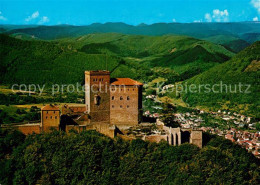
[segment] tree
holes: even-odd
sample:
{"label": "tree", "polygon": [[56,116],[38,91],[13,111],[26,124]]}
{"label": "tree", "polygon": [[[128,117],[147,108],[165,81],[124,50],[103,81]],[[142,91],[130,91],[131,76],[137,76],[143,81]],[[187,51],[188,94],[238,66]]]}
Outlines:
{"label": "tree", "polygon": [[172,105],[169,101],[169,100],[168,98],[164,104],[163,103],[163,108],[161,114],[160,119],[165,125],[166,126],[174,128],[180,127],[179,123],[175,121],[175,118],[174,113],[176,113],[176,107]]}

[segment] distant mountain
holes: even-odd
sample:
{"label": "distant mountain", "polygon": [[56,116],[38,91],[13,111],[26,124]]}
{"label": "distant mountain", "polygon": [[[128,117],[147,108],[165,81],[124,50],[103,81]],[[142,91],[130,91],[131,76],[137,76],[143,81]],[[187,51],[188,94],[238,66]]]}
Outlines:
{"label": "distant mountain", "polygon": [[[112,76],[123,77],[129,77],[140,80],[146,81],[151,74],[151,68],[158,67],[165,67],[173,69],[180,74],[180,80],[187,79],[211,68],[230,59],[234,54],[222,46],[190,37],[169,35],[161,36],[144,36],[128,35],[113,33],[106,33],[104,34],[91,34],[74,38],[69,38],[52,41],[48,41],[32,40],[30,36],[27,40],[15,39],[6,35],[1,35],[0,40],[1,72],[0,76],[1,83],[9,84],[14,82],[19,83],[75,83],[80,81],[84,81],[83,74],[84,70],[108,69],[112,71]],[[17,35],[26,38],[28,35]]]}
{"label": "distant mountain", "polygon": [[[209,94],[204,86],[202,89],[201,93],[193,93],[191,92],[184,95],[183,99],[191,105],[194,106],[199,105],[218,108],[234,110],[239,111],[244,111],[260,118],[260,101],[259,97],[260,87],[259,83],[260,75],[260,40],[244,50],[242,51],[230,60],[224,63],[214,67],[186,81],[189,84],[195,84],[196,86],[209,84],[207,85],[212,88],[214,84],[219,84],[214,86],[214,91],[218,93],[211,92]],[[239,92],[239,84],[243,85],[241,92]],[[222,94],[221,91],[220,83],[225,84],[222,89]],[[226,93],[226,88],[226,84],[228,89],[233,88]],[[251,87],[248,90],[247,87]]]}
{"label": "distant mountain", "polygon": [[229,35],[215,35],[217,36],[208,37],[203,39],[214,43],[217,44],[223,45],[224,47],[232,51],[237,52],[238,52],[249,46],[251,44],[244,40],[250,40],[248,39],[243,40],[238,37],[233,36]]}
{"label": "distant mountain", "polygon": [[250,43],[252,43],[256,41],[259,41],[260,39],[260,33],[258,32],[254,32],[256,33],[246,33],[242,35],[241,36],[242,39],[246,40]]}
{"label": "distant mountain", "polygon": [[260,24],[257,22],[238,22],[236,23],[158,23],[150,25],[142,24],[135,26],[130,25],[123,23],[107,23],[103,24],[97,23],[86,26],[72,26],[68,25],[46,26],[13,26],[7,25],[9,26],[2,25],[1,27],[8,30],[4,33],[9,34],[22,33],[35,36],[37,38],[49,40],[54,39],[58,39],[68,37],[76,37],[81,36],[92,33],[109,33],[113,32],[126,34],[143,35],[159,35],[172,34],[185,35],[201,39],[219,35],[234,36],[251,43],[259,39],[260,29]]}

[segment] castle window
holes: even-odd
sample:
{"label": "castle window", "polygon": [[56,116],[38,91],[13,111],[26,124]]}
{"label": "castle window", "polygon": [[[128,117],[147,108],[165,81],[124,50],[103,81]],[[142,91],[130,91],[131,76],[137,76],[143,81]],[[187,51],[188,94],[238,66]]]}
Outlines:
{"label": "castle window", "polygon": [[124,97],[120,96],[120,100],[123,100],[123,98]]}
{"label": "castle window", "polygon": [[100,105],[100,101],[101,97],[99,95],[95,95],[94,100],[94,104],[96,105]]}
{"label": "castle window", "polygon": [[55,116],[55,119],[57,119],[57,116]]}
{"label": "castle window", "polygon": [[52,119],[52,116],[50,116],[50,119]]}
{"label": "castle window", "polygon": [[92,80],[95,82],[95,79]]}
{"label": "castle window", "polygon": [[112,105],[112,108],[114,108],[114,105]]}
{"label": "castle window", "polygon": [[100,80],[103,81],[103,78]]}
{"label": "castle window", "polygon": [[112,96],[112,100],[114,100],[114,96]]}
{"label": "castle window", "polygon": [[48,110],[47,113],[48,115]]}
{"label": "castle window", "polygon": [[46,119],[48,119],[48,116],[46,116]]}
{"label": "castle window", "polygon": [[131,97],[127,96],[127,100],[130,100],[130,98]]}
{"label": "castle window", "polygon": [[120,105],[120,108],[122,108],[122,105]]}
{"label": "castle window", "polygon": [[128,108],[131,106],[127,105],[127,109]]}
{"label": "castle window", "polygon": [[134,88],[133,91],[135,90]]}

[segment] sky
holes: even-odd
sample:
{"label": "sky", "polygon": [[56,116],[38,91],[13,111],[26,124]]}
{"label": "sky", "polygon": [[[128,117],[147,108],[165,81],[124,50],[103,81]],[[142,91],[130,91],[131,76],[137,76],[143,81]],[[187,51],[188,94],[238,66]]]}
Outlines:
{"label": "sky", "polygon": [[260,0],[64,0],[0,0],[0,24],[11,24],[28,25],[32,24],[47,25],[67,24],[74,25],[88,25],[93,23],[122,22],[133,25],[137,25],[141,23],[150,24],[161,22],[169,23],[176,22],[182,23],[201,22],[229,22],[252,21],[260,21]]}

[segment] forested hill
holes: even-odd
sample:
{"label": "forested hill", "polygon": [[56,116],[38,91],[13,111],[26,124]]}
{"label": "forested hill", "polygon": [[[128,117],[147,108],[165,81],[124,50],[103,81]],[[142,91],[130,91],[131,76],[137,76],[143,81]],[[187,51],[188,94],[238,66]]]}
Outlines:
{"label": "forested hill", "polygon": [[260,39],[260,24],[257,22],[237,22],[235,23],[157,23],[149,25],[141,24],[136,26],[130,25],[123,23],[103,23],[105,24],[95,23],[90,25],[84,26],[61,25],[51,26],[46,26],[28,25],[24,26],[20,25],[0,25],[0,32],[12,35],[18,38],[31,39],[43,39],[48,40],[64,38],[71,37],[77,37],[92,33],[109,33],[114,32],[123,34],[140,35],[163,35],[170,34],[185,35],[193,37],[200,39],[209,40],[214,43],[221,44],[227,48],[233,51],[237,52],[243,49],[252,43]]}
{"label": "forested hill", "polygon": [[[259,111],[260,113],[260,104],[259,93],[260,87],[259,83],[260,75],[260,40],[249,47],[242,51],[230,60],[196,76],[186,81],[189,84],[208,84],[212,86],[221,82],[224,84],[231,85],[234,92],[236,84],[237,86],[237,93],[225,93],[225,91],[222,93],[191,93],[185,94],[185,100],[192,105],[199,105],[220,106],[227,105],[231,109],[239,109],[244,110],[250,112],[260,118]],[[239,83],[246,85],[250,85],[249,92],[238,93],[239,89],[238,88]],[[216,86],[214,90],[218,91],[220,90],[220,86]],[[246,90],[246,86],[244,86],[242,90]]]}
{"label": "forested hill", "polygon": [[247,41],[254,42],[253,36],[255,38],[259,37],[260,27],[259,22],[248,22],[226,23],[157,23],[149,25],[145,24],[141,24],[136,26],[120,23],[103,23],[105,24],[95,23],[90,25],[84,26],[61,25],[51,26],[40,26],[34,25],[30,26],[0,25],[0,28],[3,28],[5,33],[22,33],[32,35],[39,38],[44,39],[53,39],[69,37],[73,37],[85,35],[91,33],[106,33],[113,32],[125,34],[142,35],[160,35],[171,34],[186,35],[198,38],[204,38],[213,36],[218,35],[228,35],[239,36],[240,38],[249,39],[248,37],[252,37]]}
{"label": "forested hill", "polygon": [[27,137],[16,131],[10,132],[0,130],[0,162],[1,166],[0,171],[0,184],[57,184],[61,185],[74,184],[184,184],[259,184],[259,160],[249,153],[244,149],[228,140],[218,137],[213,138],[201,149],[194,145],[188,144],[183,144],[179,146],[171,146],[163,142],[159,144],[145,142],[141,140],[125,141],[118,138],[113,140],[98,133],[93,131],[81,132],[80,134],[72,132],[68,134],[56,131],[52,133],[48,133],[36,135],[31,135]]}
{"label": "forested hill", "polygon": [[[84,70],[95,70],[106,69],[107,65],[109,70],[115,70],[120,68],[120,61],[118,57],[113,57],[102,54],[87,54],[83,52],[80,52],[72,48],[68,45],[59,44],[58,42],[36,41],[26,41],[14,38],[4,35],[0,35],[0,54],[1,58],[0,69],[0,82],[5,84],[18,83],[50,84],[57,83],[69,83],[84,82]],[[120,77],[120,70],[118,70],[118,74]]]}
{"label": "forested hill", "polygon": [[151,74],[151,68],[156,67],[166,67],[171,68],[180,74],[180,80],[189,78],[231,58],[234,54],[226,49],[222,46],[208,42],[185,36],[174,36],[170,35],[164,36],[139,36],[110,33],[108,34],[91,34],[75,38],[68,38],[54,41],[26,40],[17,39],[4,35],[0,35],[0,46],[1,66],[0,81],[5,84],[18,83],[34,83],[38,84],[49,83],[75,83],[84,81],[84,70],[91,70],[109,69],[114,77],[130,77],[139,80],[146,81]]}

